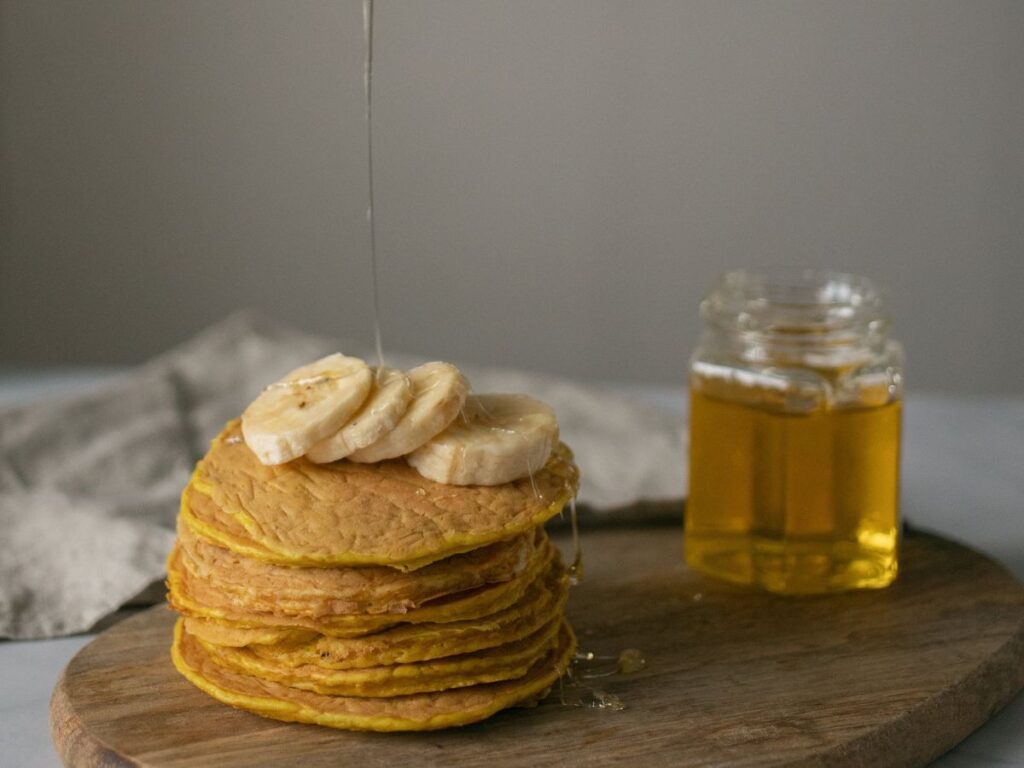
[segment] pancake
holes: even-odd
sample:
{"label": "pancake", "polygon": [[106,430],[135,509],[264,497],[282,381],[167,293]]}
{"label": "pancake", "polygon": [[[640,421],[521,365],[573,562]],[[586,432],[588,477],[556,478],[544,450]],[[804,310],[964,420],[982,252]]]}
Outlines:
{"label": "pancake", "polygon": [[[322,636],[316,631],[296,628],[244,626],[223,620],[186,614],[183,619],[189,633],[208,642],[221,646],[244,647],[264,645],[287,644],[300,645],[317,641]],[[358,639],[356,638],[331,638],[335,639]]]}
{"label": "pancake", "polygon": [[183,518],[178,519],[178,540],[181,546],[181,565],[193,576],[255,611],[280,611],[296,615],[316,616],[349,613],[401,613],[450,594],[467,591],[492,583],[508,581],[521,574],[529,565],[537,547],[543,546],[547,536],[539,529],[428,565],[414,572],[404,572],[385,566],[310,568],[287,567],[241,556],[225,548],[208,543],[192,531]]}
{"label": "pancake", "polygon": [[181,510],[192,529],[205,537],[242,555],[285,565],[304,566],[387,565],[411,571],[435,561],[513,537],[538,526],[559,513],[578,488],[578,472],[568,448],[560,443],[545,466],[529,477],[499,486],[452,486],[429,481],[400,459],[368,465],[345,461],[318,465],[301,458],[283,465],[263,466],[242,440],[238,419],[229,423],[197,467],[190,487],[212,499],[211,505]]}
{"label": "pancake", "polygon": [[478,651],[516,641],[531,634],[563,612],[568,594],[568,581],[564,570],[551,570],[545,583],[536,581],[520,601],[504,610],[483,618],[459,622],[428,624],[400,625],[385,631],[357,638],[338,638],[317,636],[303,642],[287,642],[270,645],[252,644],[249,649],[257,655],[270,657],[279,663],[295,667],[313,664],[329,669],[347,669],[417,662]]}
{"label": "pancake", "polygon": [[537,579],[520,601],[505,609],[481,618],[443,623],[399,624],[383,631],[356,637],[334,637],[303,629],[263,627],[246,627],[219,619],[185,616],[184,620],[189,633],[208,643],[221,646],[249,647],[259,654],[263,646],[275,646],[274,654],[281,662],[297,665],[319,662],[323,666],[341,669],[382,664],[405,663],[478,650],[527,635],[549,619],[549,614],[563,612],[568,594],[568,581],[565,571],[551,569],[546,586]]}
{"label": "pancake", "polygon": [[498,711],[519,704],[532,704],[545,694],[565,669],[575,649],[575,639],[567,623],[561,625],[556,646],[520,678],[435,692],[383,698],[328,696],[298,689],[233,671],[215,662],[199,641],[183,630],[183,623],[180,619],[176,626],[172,655],[174,665],[184,677],[211,696],[226,704],[278,720],[311,723],[344,729],[383,731],[428,730],[464,725],[486,718]]}
{"label": "pancake", "polygon": [[555,646],[562,619],[559,615],[525,638],[482,651],[419,662],[339,670],[312,664],[294,667],[279,663],[267,653],[257,655],[248,649],[224,647],[203,643],[205,650],[214,661],[234,671],[277,682],[299,689],[329,695],[355,696],[380,698],[443,690],[522,677]]}
{"label": "pancake", "polygon": [[181,547],[177,544],[168,559],[168,600],[174,609],[185,616],[217,619],[246,628],[262,628],[303,629],[337,637],[354,637],[380,631],[396,624],[450,622],[481,618],[505,609],[521,599],[533,581],[552,568],[562,568],[557,552],[548,541],[534,553],[529,566],[513,580],[443,597],[403,613],[387,614],[342,614],[313,617],[288,614],[279,610],[263,611],[255,610],[233,596],[224,594],[200,579],[196,579],[181,565]]}

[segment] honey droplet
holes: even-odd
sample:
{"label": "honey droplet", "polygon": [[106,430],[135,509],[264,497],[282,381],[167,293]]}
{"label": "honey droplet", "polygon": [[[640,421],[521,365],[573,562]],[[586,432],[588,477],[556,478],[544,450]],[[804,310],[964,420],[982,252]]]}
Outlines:
{"label": "honey droplet", "polygon": [[633,674],[642,670],[646,667],[646,659],[643,653],[639,649],[633,648],[626,648],[619,655],[617,668],[620,674]]}
{"label": "honey droplet", "polygon": [[584,680],[609,677],[616,675],[633,674],[646,668],[646,658],[641,650],[634,648],[626,648],[616,656],[608,655],[599,655],[592,652],[578,652],[571,663],[570,671],[577,680]]}
{"label": "honey droplet", "polygon": [[593,687],[579,679],[574,672],[574,666],[570,665],[565,674],[559,678],[559,696],[561,705],[568,707],[584,707],[598,709],[609,709],[615,711],[620,711],[626,708],[624,703],[615,695]]}

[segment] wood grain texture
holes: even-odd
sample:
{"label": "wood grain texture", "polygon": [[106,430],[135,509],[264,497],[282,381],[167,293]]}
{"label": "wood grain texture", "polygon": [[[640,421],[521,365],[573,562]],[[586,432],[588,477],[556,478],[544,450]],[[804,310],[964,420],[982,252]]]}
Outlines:
{"label": "wood grain texture", "polygon": [[585,533],[586,577],[570,598],[570,614],[584,649],[611,654],[629,646],[643,649],[649,664],[644,672],[607,681],[603,687],[625,700],[623,712],[563,707],[555,697],[535,709],[508,711],[473,727],[425,734],[359,734],[270,721],[220,705],[178,677],[168,658],[173,615],[162,605],[125,621],[98,637],[69,663],[54,691],[51,722],[55,744],[66,764],[77,766],[338,766],[510,766],[565,765],[696,766],[745,765],[913,766],[926,764],[972,732],[1024,686],[1024,588],[1000,566],[969,549],[930,535],[912,534],[905,539],[900,580],[888,590],[816,598],[788,599],[739,589],[702,578],[683,566],[679,529],[653,528],[637,530],[596,530]]}

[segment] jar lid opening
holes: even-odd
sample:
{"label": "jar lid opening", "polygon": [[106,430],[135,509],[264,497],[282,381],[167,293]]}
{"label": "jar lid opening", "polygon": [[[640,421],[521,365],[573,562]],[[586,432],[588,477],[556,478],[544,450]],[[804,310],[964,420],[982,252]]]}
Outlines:
{"label": "jar lid opening", "polygon": [[707,322],[723,330],[792,335],[844,332],[872,333],[883,330],[887,323],[882,313],[882,294],[871,280],[863,277],[836,272],[802,269],[782,269],[764,273],[736,271],[726,273],[701,304],[701,313]]}

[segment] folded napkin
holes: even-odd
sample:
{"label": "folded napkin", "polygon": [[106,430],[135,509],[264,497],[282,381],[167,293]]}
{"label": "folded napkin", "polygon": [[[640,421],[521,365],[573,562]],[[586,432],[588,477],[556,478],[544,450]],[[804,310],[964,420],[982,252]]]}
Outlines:
{"label": "folded napkin", "polygon": [[[337,350],[372,359],[366,348],[287,329],[248,312],[233,316],[98,391],[70,399],[19,406],[0,411],[0,637],[38,638],[83,632],[163,578],[180,494],[194,465],[226,421],[238,415],[266,384],[301,364]],[[583,473],[580,502],[606,512],[641,500],[679,498],[685,493],[684,427],[677,415],[606,390],[561,379],[516,371],[461,365],[477,392],[526,392],[554,406],[564,439],[573,447]],[[412,357],[387,355],[387,364],[407,367],[423,361]]]}

